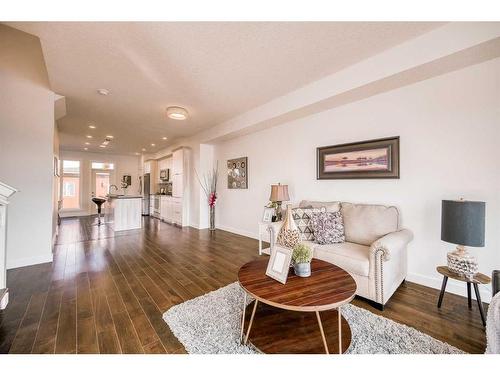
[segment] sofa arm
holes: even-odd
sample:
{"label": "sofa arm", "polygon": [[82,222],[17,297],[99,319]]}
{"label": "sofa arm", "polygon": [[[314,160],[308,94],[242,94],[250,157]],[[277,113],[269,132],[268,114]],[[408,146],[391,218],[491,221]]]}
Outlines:
{"label": "sofa arm", "polygon": [[390,233],[372,243],[370,247],[370,255],[375,256],[376,254],[381,252],[381,258],[383,261],[387,261],[391,258],[391,253],[398,251],[404,248],[411,242],[413,238],[413,233],[407,229],[403,229],[398,231]]}

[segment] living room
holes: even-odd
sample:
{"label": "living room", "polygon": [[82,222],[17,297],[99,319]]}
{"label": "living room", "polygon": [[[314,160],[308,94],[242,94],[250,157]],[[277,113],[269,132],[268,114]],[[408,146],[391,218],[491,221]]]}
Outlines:
{"label": "living room", "polygon": [[[201,8],[190,16],[191,6],[180,4],[178,17],[159,20],[152,9],[135,17],[106,8],[97,20],[62,7],[58,20],[42,12],[31,20],[15,7],[0,19],[0,352],[3,354],[45,354],[23,364],[34,369],[47,354],[172,354],[158,357],[166,364],[195,365],[202,371],[205,356],[180,356],[179,354],[225,354],[211,357],[215,372],[235,358],[246,371],[261,363],[282,369],[286,361],[305,370],[316,363],[331,366],[325,354],[390,354],[407,366],[426,353],[426,366],[444,369],[458,359],[465,365],[457,371],[471,371],[471,354],[500,354],[500,174],[494,159],[500,138],[500,23],[487,7],[467,21],[465,4],[432,12],[423,5],[420,16],[398,8],[380,10],[379,17],[352,15],[357,9],[345,6],[351,17],[325,19],[318,4],[315,18],[305,4],[298,8],[305,18],[275,16],[282,9],[270,7],[267,19]],[[129,372],[154,365],[156,356],[143,356],[127,368],[120,356],[84,356],[86,365],[95,366],[101,361]],[[498,356],[484,356],[481,369],[495,368]],[[3,355],[8,366],[20,365],[19,356]],[[239,354],[293,354],[293,356],[238,356]],[[349,355],[345,365],[355,364],[359,356]],[[58,367],[64,363],[61,356],[51,356]]]}

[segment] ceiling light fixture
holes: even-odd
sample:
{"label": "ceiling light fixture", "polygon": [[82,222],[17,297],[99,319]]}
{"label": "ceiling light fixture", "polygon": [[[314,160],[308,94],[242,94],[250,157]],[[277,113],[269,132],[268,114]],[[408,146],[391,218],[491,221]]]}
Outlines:
{"label": "ceiling light fixture", "polygon": [[92,135],[86,135],[86,138],[90,139],[93,138]]}
{"label": "ceiling light fixture", "polygon": [[89,149],[86,147],[83,149],[86,151]]}
{"label": "ceiling light fixture", "polygon": [[144,148],[142,148],[142,151],[145,152],[147,150]]}
{"label": "ceiling light fixture", "polygon": [[89,142],[85,142],[85,145],[90,145],[90,143]]}
{"label": "ceiling light fixture", "polygon": [[99,89],[97,90],[98,94],[105,96],[109,95],[110,94],[109,90],[105,89]]}
{"label": "ceiling light fixture", "polygon": [[167,140],[169,138],[165,137],[162,137],[163,140]]}
{"label": "ceiling light fixture", "polygon": [[96,129],[96,126],[94,125],[89,125],[88,127],[91,129]]}
{"label": "ceiling light fixture", "polygon": [[111,135],[107,135],[106,138],[108,139],[112,139],[115,137]]}
{"label": "ceiling light fixture", "polygon": [[106,148],[106,145],[102,144],[98,146],[101,148]]}
{"label": "ceiling light fixture", "polygon": [[138,152],[133,153],[138,156],[139,155],[141,154]]}
{"label": "ceiling light fixture", "polygon": [[186,109],[181,107],[176,106],[172,106],[167,108],[167,116],[172,119],[177,120],[186,120],[188,116],[188,113]]}

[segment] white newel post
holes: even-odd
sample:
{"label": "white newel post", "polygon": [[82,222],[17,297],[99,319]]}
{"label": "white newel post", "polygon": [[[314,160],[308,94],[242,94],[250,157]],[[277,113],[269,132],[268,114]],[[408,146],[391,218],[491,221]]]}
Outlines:
{"label": "white newel post", "polygon": [[7,210],[8,200],[12,195],[18,191],[18,190],[0,182],[0,310],[5,309],[7,305],[8,301],[8,291],[6,283],[7,282],[6,271],[6,262],[7,240],[6,236],[7,232]]}

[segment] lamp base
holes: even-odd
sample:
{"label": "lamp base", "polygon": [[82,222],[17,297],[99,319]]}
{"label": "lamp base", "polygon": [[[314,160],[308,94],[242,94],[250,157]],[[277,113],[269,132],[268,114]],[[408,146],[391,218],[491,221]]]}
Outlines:
{"label": "lamp base", "polygon": [[472,279],[474,275],[478,272],[478,263],[476,258],[469,254],[464,246],[458,245],[456,250],[447,254],[447,261],[449,270],[467,278],[468,279]]}
{"label": "lamp base", "polygon": [[280,201],[276,201],[277,206],[276,209],[276,222],[277,222],[282,220],[282,207],[281,209],[282,202]]}

